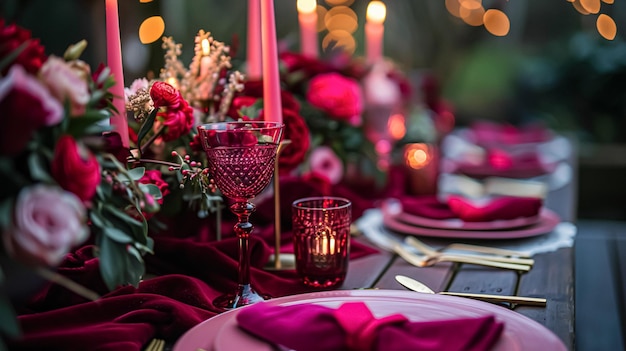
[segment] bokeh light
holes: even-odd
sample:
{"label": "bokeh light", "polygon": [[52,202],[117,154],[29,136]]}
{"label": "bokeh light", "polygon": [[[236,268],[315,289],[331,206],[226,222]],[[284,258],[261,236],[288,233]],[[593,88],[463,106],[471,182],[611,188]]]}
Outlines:
{"label": "bokeh light", "polygon": [[510,27],[510,21],[507,15],[503,12],[499,10],[495,9],[490,9],[485,12],[483,19],[484,25],[487,31],[496,36],[505,36],[509,33]]}
{"label": "bokeh light", "polygon": [[405,136],[406,132],[405,118],[403,114],[397,113],[389,117],[388,124],[388,130],[391,137],[396,140],[400,140]]}
{"label": "bokeh light", "polygon": [[430,146],[426,144],[422,143],[415,143],[413,144],[408,144],[405,149],[404,155],[404,159],[407,166],[413,169],[420,169],[426,167],[430,163],[432,158],[431,153]]}
{"label": "bokeh light", "polygon": [[613,19],[609,16],[605,14],[600,14],[597,19],[596,23],[596,27],[598,31],[602,37],[608,40],[613,40],[616,36],[617,32],[617,28],[616,24]]}
{"label": "bokeh light", "polygon": [[329,31],[322,41],[322,47],[324,50],[340,48],[348,53],[353,54],[356,48],[356,42],[353,36],[349,32],[342,30],[332,30],[334,31]]}
{"label": "bokeh light", "polygon": [[160,16],[153,16],[144,20],[141,24],[139,28],[139,38],[142,44],[148,44],[152,43],[156,41],[162,37],[165,29],[165,24],[163,18]]}
{"label": "bokeh light", "polygon": [[354,33],[358,27],[358,22],[356,13],[350,8],[345,6],[338,6],[334,7],[327,11],[324,17],[324,23],[326,27],[329,31],[342,30],[350,33]]}
{"label": "bokeh light", "polygon": [[[477,9],[472,5],[477,3],[469,0],[467,0],[461,4],[459,11],[462,20],[467,24],[473,26],[479,26],[483,25],[483,19],[485,11],[481,4]],[[472,6],[465,6],[466,3]]]}
{"label": "bokeh light", "polygon": [[593,14],[597,14],[600,10],[601,5],[601,1],[599,0],[580,0],[580,5],[589,13]]}

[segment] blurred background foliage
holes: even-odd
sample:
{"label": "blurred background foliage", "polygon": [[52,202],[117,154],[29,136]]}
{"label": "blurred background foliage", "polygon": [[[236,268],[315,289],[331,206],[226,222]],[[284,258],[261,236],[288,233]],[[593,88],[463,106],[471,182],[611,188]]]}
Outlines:
{"label": "blurred background foliage", "polygon": [[[458,126],[468,125],[479,118],[516,124],[540,121],[557,130],[575,135],[580,142],[579,211],[582,216],[626,218],[626,209],[609,204],[621,203],[626,191],[616,191],[615,182],[621,182],[626,173],[626,128],[626,45],[623,33],[626,28],[626,1],[602,2],[600,12],[611,16],[617,25],[617,35],[613,41],[602,38],[596,28],[597,14],[582,15],[567,0],[482,0],[483,7],[503,10],[510,19],[510,31],[506,37],[495,37],[482,26],[471,26],[450,14],[446,7],[447,0],[386,0],[387,14],[385,25],[384,54],[390,58],[416,82],[423,72],[434,73],[440,81],[443,97],[455,107]],[[163,51],[160,41],[145,45],[138,40],[138,28],[147,17],[159,15],[165,20],[165,36],[170,36],[183,45],[182,61],[188,65],[193,53],[193,38],[200,28],[211,32],[216,39],[230,45],[234,49],[233,62],[237,68],[245,64],[247,0],[154,0],[147,2],[136,0],[119,0],[126,85],[150,71],[158,73],[163,64]],[[93,65],[106,61],[106,43],[104,19],[104,0],[1,0],[0,17],[31,29],[34,37],[41,38],[49,53],[61,55],[68,45],[84,38],[90,42],[83,58]],[[296,0],[275,0],[277,33],[282,50],[299,50]],[[345,1],[358,16],[358,27],[353,34],[356,44],[353,56],[364,56],[364,29],[367,0],[318,0],[318,4],[327,7]]]}
{"label": "blurred background foliage", "polygon": [[[605,40],[596,32],[595,15],[581,15],[569,2],[554,0],[537,1],[525,0],[517,1],[483,0],[483,7],[500,9],[508,15],[512,27],[506,37],[495,37],[481,26],[470,26],[448,12],[444,0],[387,0],[384,53],[414,78],[424,71],[434,72],[440,80],[444,97],[455,105],[458,125],[466,125],[479,118],[518,124],[539,120],[558,130],[565,130],[578,134],[581,140],[603,143],[626,142],[626,133],[622,133],[626,110],[626,88],[622,83],[626,74],[626,45],[620,30],[626,27],[626,3],[618,0],[613,4],[602,3],[601,13],[609,14],[617,23],[618,35],[614,41]],[[163,63],[163,51],[160,41],[145,45],[139,42],[137,33],[142,21],[150,16],[161,15],[165,22],[165,34],[183,45],[183,62],[189,62],[193,53],[193,38],[199,29],[210,31],[216,39],[231,45],[235,51],[233,62],[236,66],[244,65],[245,57],[247,0],[155,0],[148,2],[137,0],[119,0],[126,81],[145,76],[148,71],[158,72]],[[62,54],[68,44],[85,38],[91,43],[84,57],[91,65],[106,61],[104,23],[104,0],[2,0],[0,15],[7,20],[30,28],[51,53]],[[283,49],[299,50],[296,0],[275,0],[277,31]],[[367,0],[345,0],[358,17],[358,28],[353,34],[356,44],[354,56],[364,55],[363,30]],[[319,4],[328,8],[341,1],[318,0]]]}

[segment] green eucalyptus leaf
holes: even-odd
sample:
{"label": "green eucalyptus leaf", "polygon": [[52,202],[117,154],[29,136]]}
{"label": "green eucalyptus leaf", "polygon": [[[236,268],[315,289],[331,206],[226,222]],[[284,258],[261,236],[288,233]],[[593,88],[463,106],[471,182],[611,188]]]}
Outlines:
{"label": "green eucalyptus leaf", "polygon": [[102,123],[108,119],[108,114],[98,110],[87,110],[84,115],[79,118],[69,118],[66,129],[66,133],[76,137],[110,130],[111,128],[108,124]]}
{"label": "green eucalyptus leaf", "polygon": [[132,246],[127,247],[126,263],[125,278],[126,282],[131,284],[136,287],[137,287],[142,278],[145,273],[145,265],[140,253],[138,252],[136,248]]}
{"label": "green eucalyptus leaf", "polygon": [[117,243],[126,244],[131,243],[133,242],[133,238],[132,238],[127,234],[123,231],[115,227],[104,227],[103,230],[104,234],[111,239],[117,242]]}
{"label": "green eucalyptus leaf", "polygon": [[10,226],[12,221],[14,203],[14,199],[10,198],[7,198],[0,202],[0,228],[6,228]]}
{"label": "green eucalyptus leaf", "polygon": [[120,174],[120,176],[124,176],[128,177],[129,176],[131,181],[139,181],[145,174],[145,167],[136,167],[127,171],[127,174]]}
{"label": "green eucalyptus leaf", "polygon": [[0,328],[1,334],[7,335],[11,337],[19,337],[21,333],[17,319],[17,316],[9,298],[5,294],[0,292]]}
{"label": "green eucalyptus leaf", "polygon": [[93,224],[100,228],[104,228],[108,225],[110,225],[110,222],[105,218],[97,211],[93,210],[89,212],[89,217]]}
{"label": "green eucalyptus leaf", "polygon": [[138,135],[137,144],[141,146],[141,142],[146,135],[151,131],[158,111],[159,110],[155,108],[146,119],[140,129]]}
{"label": "green eucalyptus leaf", "polygon": [[139,188],[145,193],[149,194],[156,200],[158,200],[162,198],[162,194],[159,188],[159,187],[154,184],[145,184],[141,183],[137,185],[139,186]]}
{"label": "green eucalyptus leaf", "polygon": [[99,244],[100,271],[103,279],[108,289],[112,291],[119,286],[126,284],[124,276],[126,257],[126,245],[115,242],[107,236],[104,235],[100,237]]}
{"label": "green eucalyptus leaf", "polygon": [[114,206],[107,204],[106,203],[103,207],[104,211],[105,210],[109,213],[122,220],[126,223],[132,226],[136,226],[141,227],[143,226],[142,222],[141,222],[134,218],[129,215],[122,210]]}
{"label": "green eucalyptus leaf", "polygon": [[33,179],[38,181],[45,182],[53,182],[53,180],[49,173],[48,174],[47,168],[41,154],[35,153],[31,153],[28,158],[28,164],[30,173]]}

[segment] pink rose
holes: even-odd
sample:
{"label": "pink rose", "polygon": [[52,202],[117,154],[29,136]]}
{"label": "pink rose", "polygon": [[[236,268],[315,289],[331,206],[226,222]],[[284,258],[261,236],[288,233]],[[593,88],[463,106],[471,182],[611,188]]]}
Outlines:
{"label": "pink rose", "polygon": [[37,185],[25,188],[19,193],[14,212],[14,223],[3,235],[4,246],[11,256],[27,263],[54,266],[61,262],[66,253],[75,246],[87,239],[86,212],[80,200],[73,194],[54,187],[43,185]]}
{"label": "pink rose", "polygon": [[78,144],[70,135],[63,135],[58,140],[51,165],[51,173],[53,177],[62,188],[73,193],[83,201],[89,201],[95,194],[97,188],[101,180],[100,166],[95,156],[87,149]]}
{"label": "pink rose", "polygon": [[87,104],[90,98],[88,88],[87,81],[80,76],[69,64],[62,59],[51,55],[46,62],[42,66],[39,74],[43,82],[47,85],[54,96],[63,104],[69,99],[70,105],[70,112],[72,116],[79,116],[85,113]]}
{"label": "pink rose", "polygon": [[63,118],[63,107],[38,80],[27,74],[20,65],[13,65],[7,76],[0,78],[0,126],[0,154],[15,155],[22,151],[32,136],[34,131],[44,126],[49,126],[60,123]]}
{"label": "pink rose", "polygon": [[337,184],[343,177],[343,163],[330,147],[324,146],[319,146],[312,151],[309,160],[311,172],[314,173],[325,176],[331,184]]}
{"label": "pink rose", "polygon": [[361,89],[357,81],[353,79],[345,77],[337,73],[327,73],[318,75],[311,79],[306,96],[307,101],[312,105],[320,109],[335,119],[345,121],[352,125],[357,126],[361,124],[361,114],[363,110],[363,101]]}

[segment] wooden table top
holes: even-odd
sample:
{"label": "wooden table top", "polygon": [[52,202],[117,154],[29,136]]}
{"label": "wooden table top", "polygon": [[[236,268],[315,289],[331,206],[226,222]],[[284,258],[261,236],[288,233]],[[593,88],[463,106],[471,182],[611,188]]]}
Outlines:
{"label": "wooden table top", "polygon": [[[513,310],[541,324],[558,336],[569,350],[574,350],[574,256],[572,247],[566,247],[550,252],[533,255],[535,263],[530,271],[521,274],[514,271],[478,266],[469,264],[439,263],[433,266],[420,268],[411,265],[397,255],[386,251],[350,262],[348,274],[341,289],[369,288],[407,290],[395,281],[395,275],[399,274],[412,277],[424,283],[436,292],[443,291],[541,297],[547,298],[547,307],[536,307],[516,306]],[[573,223],[575,219],[576,179],[572,179],[569,184],[549,193],[544,205],[559,214],[561,221]],[[363,243],[369,243],[365,237],[352,237]],[[450,239],[449,243],[463,241],[458,239]]]}
{"label": "wooden table top", "polygon": [[[441,291],[543,297],[547,299],[546,307],[536,307],[516,306],[513,310],[540,323],[559,337],[569,350],[574,350],[574,337],[573,248],[563,248],[553,252],[534,255],[535,264],[530,271],[522,274],[512,271],[466,264],[440,263],[430,267],[419,268],[411,265],[396,255],[386,251],[351,262],[346,280],[341,289],[371,288],[382,289],[405,290],[405,288],[395,281],[395,275],[400,274],[414,278],[424,283],[437,292]],[[355,239],[364,242],[362,238]]]}

